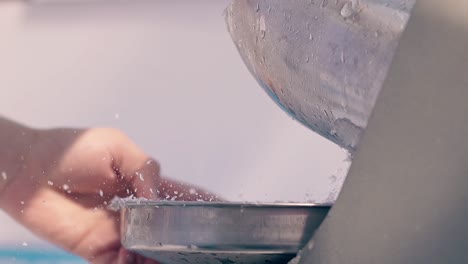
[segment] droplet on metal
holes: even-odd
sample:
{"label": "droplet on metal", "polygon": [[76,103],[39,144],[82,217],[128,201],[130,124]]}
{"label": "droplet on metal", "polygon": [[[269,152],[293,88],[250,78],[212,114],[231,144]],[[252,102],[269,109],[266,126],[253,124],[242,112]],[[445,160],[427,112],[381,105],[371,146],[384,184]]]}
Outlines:
{"label": "droplet on metal", "polygon": [[346,19],[354,15],[355,11],[353,5],[354,4],[350,1],[346,1],[343,6],[340,12],[341,16]]}

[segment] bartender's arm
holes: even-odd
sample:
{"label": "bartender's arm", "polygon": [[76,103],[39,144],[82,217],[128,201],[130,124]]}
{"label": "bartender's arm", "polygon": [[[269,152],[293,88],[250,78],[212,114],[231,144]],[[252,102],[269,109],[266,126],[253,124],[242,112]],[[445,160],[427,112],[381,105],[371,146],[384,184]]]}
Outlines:
{"label": "bartender's arm", "polygon": [[115,196],[126,197],[131,195],[153,199],[171,197],[176,193],[185,193],[184,200],[193,200],[210,195],[201,191],[198,197],[189,192],[190,186],[161,177],[158,163],[147,155],[127,137],[122,133],[114,129],[63,129],[37,130],[0,117],[0,208],[20,223],[41,237],[93,263],[154,263],[149,260],[128,252],[120,245],[119,220],[117,214],[106,209],[109,202]]}

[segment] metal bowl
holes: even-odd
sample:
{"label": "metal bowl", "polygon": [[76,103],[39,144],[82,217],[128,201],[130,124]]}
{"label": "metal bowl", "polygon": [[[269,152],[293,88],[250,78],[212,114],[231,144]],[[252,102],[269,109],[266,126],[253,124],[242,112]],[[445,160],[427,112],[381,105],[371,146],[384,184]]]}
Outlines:
{"label": "metal bowl", "polygon": [[286,263],[293,258],[302,247],[306,244],[325,217],[331,205],[301,204],[264,204],[216,202],[145,201],[129,200],[123,204],[121,212],[121,222],[122,244],[130,250],[163,263],[175,264],[180,263],[201,263],[206,264],[217,263]]}
{"label": "metal bowl", "polygon": [[254,0],[234,0],[226,11],[226,19],[231,36],[244,62],[257,81],[280,107],[294,118],[324,137],[353,152],[357,147],[385,78],[395,50],[415,0]]}

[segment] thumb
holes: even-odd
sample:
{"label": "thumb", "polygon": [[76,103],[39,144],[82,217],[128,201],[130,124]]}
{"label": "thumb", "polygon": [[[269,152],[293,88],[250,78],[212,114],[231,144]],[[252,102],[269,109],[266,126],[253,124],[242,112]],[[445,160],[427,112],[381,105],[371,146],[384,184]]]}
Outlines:
{"label": "thumb", "polygon": [[133,194],[137,197],[152,199],[179,200],[192,201],[202,200],[207,201],[221,200],[219,197],[200,188],[166,178],[161,177],[160,172],[160,166],[158,162],[150,157],[131,141],[127,139],[126,144],[119,145],[119,149],[115,150],[117,155],[113,155],[115,164],[113,166],[114,171],[120,176],[126,185],[127,195]]}
{"label": "thumb", "polygon": [[110,149],[112,157],[113,157],[112,168],[115,174],[119,176],[124,186],[127,195],[133,194],[138,197],[142,197],[150,199],[156,199],[155,191],[157,184],[160,179],[160,168],[159,163],[155,160],[150,158],[146,153],[133,143],[130,139],[124,135],[121,138],[120,143],[114,145],[114,147]]}

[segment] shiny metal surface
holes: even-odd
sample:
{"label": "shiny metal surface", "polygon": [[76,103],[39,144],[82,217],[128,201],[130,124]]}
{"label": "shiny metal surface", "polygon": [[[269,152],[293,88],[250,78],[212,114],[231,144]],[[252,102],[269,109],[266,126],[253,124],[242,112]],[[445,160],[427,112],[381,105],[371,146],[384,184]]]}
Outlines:
{"label": "shiny metal surface", "polygon": [[326,215],[330,207],[329,205],[293,204],[266,204],[195,202],[177,202],[137,201],[131,200],[124,203],[121,212],[121,228],[123,245],[129,249],[164,263],[176,264],[181,263],[287,263],[307,243]]}
{"label": "shiny metal surface", "polygon": [[301,264],[328,264],[335,263],[358,264],[419,264],[468,263],[468,141],[468,73],[468,1],[448,0],[421,0],[416,3],[370,120],[369,124],[340,195],[329,215],[313,238],[315,247],[311,250],[303,250]]}
{"label": "shiny metal surface", "polygon": [[402,31],[407,21],[409,12],[416,0],[356,0],[350,1],[332,0],[234,0],[226,11],[226,19],[231,36],[249,70],[274,101],[293,117],[318,133],[341,146],[353,152],[357,146],[385,77]]}

